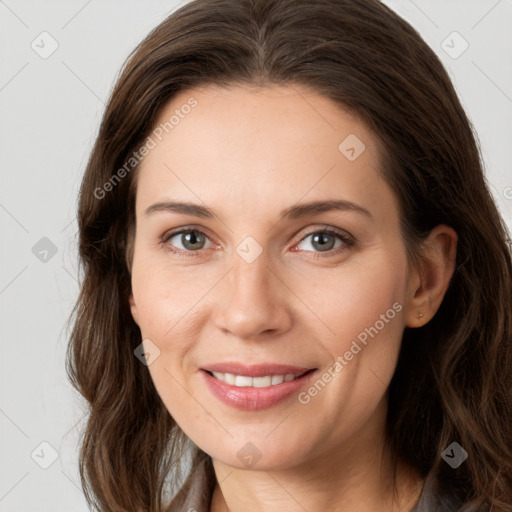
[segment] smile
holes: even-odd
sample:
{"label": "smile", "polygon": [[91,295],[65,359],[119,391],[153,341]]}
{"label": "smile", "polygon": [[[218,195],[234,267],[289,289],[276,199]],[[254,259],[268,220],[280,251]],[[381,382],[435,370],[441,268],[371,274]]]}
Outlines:
{"label": "smile", "polygon": [[202,368],[200,372],[210,393],[225,405],[245,411],[253,411],[271,408],[298,393],[307,386],[313,376],[317,372],[318,368],[303,368],[284,365],[243,365],[235,363],[224,363]]}
{"label": "smile", "polygon": [[281,384],[284,382],[290,382],[301,375],[290,374],[280,375],[272,375],[257,377],[253,377],[241,375],[237,375],[230,373],[211,372],[214,377],[228,384],[238,387],[247,387],[264,388]]}

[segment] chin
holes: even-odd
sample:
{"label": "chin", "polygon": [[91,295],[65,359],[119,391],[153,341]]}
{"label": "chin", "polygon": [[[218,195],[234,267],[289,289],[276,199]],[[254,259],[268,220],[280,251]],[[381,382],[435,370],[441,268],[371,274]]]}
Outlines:
{"label": "chin", "polygon": [[299,453],[297,449],[291,447],[286,450],[280,449],[276,451],[269,443],[265,444],[262,439],[262,442],[248,442],[241,443],[241,447],[236,449],[236,455],[226,457],[226,452],[232,452],[234,447],[226,447],[226,451],[220,451],[218,445],[215,450],[209,451],[205,450],[213,459],[231,467],[241,470],[268,471],[286,470],[298,466],[306,462],[307,456],[304,452],[304,445]]}

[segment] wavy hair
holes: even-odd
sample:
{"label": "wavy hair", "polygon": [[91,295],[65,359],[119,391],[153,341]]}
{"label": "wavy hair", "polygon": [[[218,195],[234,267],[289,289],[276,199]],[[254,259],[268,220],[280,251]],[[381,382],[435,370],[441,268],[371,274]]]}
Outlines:
{"label": "wavy hair", "polygon": [[[65,366],[72,384],[88,403],[88,419],[80,445],[80,475],[87,502],[102,511],[151,511],[178,510],[190,485],[190,472],[178,472],[188,441],[161,401],[146,367],[133,354],[142,336],[130,313],[128,298],[131,290],[130,270],[135,221],[136,166],[113,184],[112,178],[148,137],[162,108],[181,90],[208,85],[305,85],[359,117],[373,131],[382,148],[382,174],[398,197],[403,237],[411,262],[421,259],[421,242],[437,224],[449,224],[458,234],[456,268],[441,307],[431,321],[421,328],[405,328],[397,368],[390,384],[387,433],[393,453],[436,482],[436,489],[453,491],[463,500],[465,512],[489,509],[496,512],[511,511],[512,497],[512,267],[507,230],[486,183],[478,139],[443,65],[414,28],[378,0],[193,0],[171,14],[138,45],[125,62],[112,91],[81,184],[78,211],[81,289],[70,319],[73,323]],[[446,465],[440,453],[455,440],[470,454],[456,470]],[[169,475],[179,490],[171,505],[165,503],[165,482]],[[199,464],[204,454],[196,446],[191,465]],[[210,462],[208,472],[210,481],[215,478]]]}

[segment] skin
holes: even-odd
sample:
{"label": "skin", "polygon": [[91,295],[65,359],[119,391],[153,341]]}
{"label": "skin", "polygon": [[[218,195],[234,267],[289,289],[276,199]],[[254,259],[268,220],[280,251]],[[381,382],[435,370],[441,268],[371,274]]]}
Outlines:
{"label": "skin", "polygon": [[[190,439],[213,458],[217,482],[211,510],[236,512],[325,510],[338,511],[410,510],[419,498],[422,482],[417,472],[400,462],[394,497],[390,461],[384,433],[387,404],[387,388],[395,370],[404,326],[419,327],[430,320],[439,307],[453,273],[457,236],[449,226],[439,226],[431,232],[424,249],[424,261],[416,268],[409,264],[399,225],[398,204],[394,193],[381,175],[378,139],[360,120],[314,92],[298,86],[264,88],[211,86],[183,91],[164,108],[157,124],[166,120],[192,96],[199,102],[146,156],[139,170],[136,203],[136,229],[132,268],[131,311],[145,341],[149,339],[161,352],[148,369],[166,408]],[[299,402],[296,395],[269,409],[242,412],[219,401],[204,384],[199,368],[219,361],[272,362],[319,369],[319,378],[365,329],[372,326],[397,302],[402,308],[307,405]],[[355,211],[328,211],[297,219],[280,219],[280,211],[298,203],[341,198],[369,210],[371,217]],[[213,209],[217,216],[209,219],[167,211],[144,214],[152,204],[171,200],[193,202]],[[352,133],[365,144],[365,150],[352,162],[339,150],[338,145]],[[263,251],[251,264],[237,254],[236,247],[250,235]],[[331,235],[325,248],[315,243],[312,234],[321,232],[326,225],[352,237],[352,246]],[[257,447],[262,458],[250,469],[236,455],[248,441]],[[206,237],[187,246],[183,234],[161,241],[170,230],[198,228]],[[179,257],[171,248],[192,253],[192,257]]]}

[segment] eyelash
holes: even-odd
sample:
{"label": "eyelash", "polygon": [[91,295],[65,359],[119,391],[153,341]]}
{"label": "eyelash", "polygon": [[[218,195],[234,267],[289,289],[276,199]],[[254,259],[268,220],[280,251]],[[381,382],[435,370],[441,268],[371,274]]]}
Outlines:
{"label": "eyelash", "polygon": [[[307,232],[294,247],[300,245],[308,236],[321,233],[331,235],[341,240],[344,245],[340,247],[326,251],[326,254],[319,252],[314,252],[310,258],[316,259],[324,257],[332,257],[337,255],[354,245],[355,242],[353,238],[342,232],[330,227],[323,228],[317,228],[314,230]],[[202,230],[192,227],[187,227],[171,232],[165,234],[162,238],[161,242],[165,249],[178,256],[179,257],[195,257],[200,256],[202,251],[207,249],[202,249],[195,251],[188,251],[177,249],[172,249],[170,244],[168,243],[171,238],[179,234],[195,232],[203,235],[210,240],[210,239]],[[305,251],[309,253],[313,251]]]}

